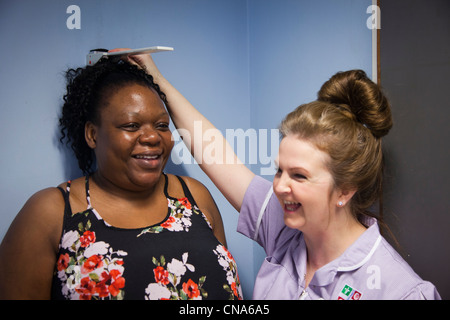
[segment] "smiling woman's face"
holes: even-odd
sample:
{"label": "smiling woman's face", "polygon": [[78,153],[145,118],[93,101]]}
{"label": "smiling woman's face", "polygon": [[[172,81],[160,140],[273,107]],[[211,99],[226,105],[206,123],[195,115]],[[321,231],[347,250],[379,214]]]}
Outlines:
{"label": "smiling woman's face", "polygon": [[154,186],[160,178],[173,146],[173,141],[169,126],[170,118],[160,97],[153,89],[137,84],[130,84],[112,92],[105,104],[101,107],[99,125],[91,123],[86,124],[86,138],[90,147],[94,149],[97,161],[98,173],[116,185],[129,190],[140,190]]}
{"label": "smiling woman's face", "polygon": [[284,220],[286,225],[291,228],[298,229],[302,231],[321,231],[325,230],[329,223],[337,201],[338,192],[334,190],[334,181],[332,176],[326,165],[329,158],[328,154],[320,150],[309,142],[292,135],[287,135],[280,143],[278,159],[278,171],[275,176],[273,182],[274,191],[284,211]]}

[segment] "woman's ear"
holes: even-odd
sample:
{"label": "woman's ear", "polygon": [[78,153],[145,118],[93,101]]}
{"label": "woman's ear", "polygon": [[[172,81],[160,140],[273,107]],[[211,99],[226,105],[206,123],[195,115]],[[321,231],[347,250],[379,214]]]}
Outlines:
{"label": "woman's ear", "polygon": [[351,199],[356,192],[358,190],[340,190],[338,198],[337,205],[339,207],[343,207],[348,203],[349,203]]}
{"label": "woman's ear", "polygon": [[85,138],[88,145],[91,149],[95,149],[97,147],[96,146],[97,126],[92,123],[93,122],[88,121],[85,125]]}

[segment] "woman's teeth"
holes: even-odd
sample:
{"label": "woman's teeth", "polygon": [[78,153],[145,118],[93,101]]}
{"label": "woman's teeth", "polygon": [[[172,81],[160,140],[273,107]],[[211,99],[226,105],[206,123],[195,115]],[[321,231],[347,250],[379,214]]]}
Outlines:
{"label": "woman's teeth", "polygon": [[156,155],[135,155],[134,157],[138,159],[151,160],[157,159],[160,156]]}
{"label": "woman's teeth", "polygon": [[288,211],[294,211],[298,209],[301,205],[300,203],[288,201],[284,201],[285,209]]}

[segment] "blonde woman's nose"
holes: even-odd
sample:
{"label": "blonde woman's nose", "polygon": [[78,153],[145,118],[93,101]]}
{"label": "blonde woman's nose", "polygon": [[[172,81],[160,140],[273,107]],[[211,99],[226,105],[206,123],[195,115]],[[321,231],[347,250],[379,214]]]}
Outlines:
{"label": "blonde woman's nose", "polygon": [[283,172],[274,178],[273,182],[274,192],[280,194],[285,193],[289,193],[291,190],[291,180],[287,173]]}

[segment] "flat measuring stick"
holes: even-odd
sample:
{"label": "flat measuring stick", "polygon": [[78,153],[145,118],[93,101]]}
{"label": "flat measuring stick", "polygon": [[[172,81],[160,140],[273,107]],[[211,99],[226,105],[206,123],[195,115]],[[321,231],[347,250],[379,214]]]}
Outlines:
{"label": "flat measuring stick", "polygon": [[149,47],[136,49],[112,52],[107,52],[107,50],[101,49],[92,50],[87,54],[86,59],[86,65],[93,65],[104,56],[127,56],[140,54],[147,53],[153,53],[165,51],[171,51],[175,50],[172,47],[158,46]]}

